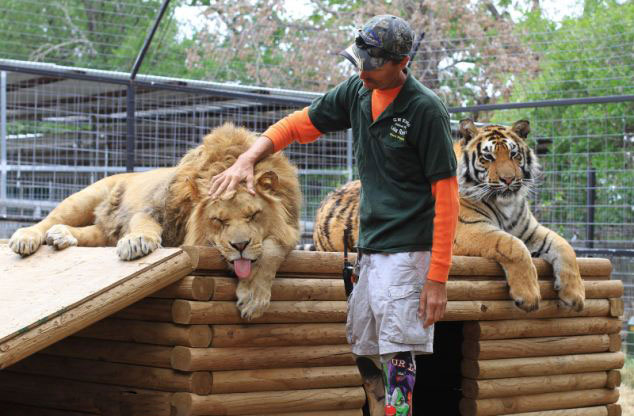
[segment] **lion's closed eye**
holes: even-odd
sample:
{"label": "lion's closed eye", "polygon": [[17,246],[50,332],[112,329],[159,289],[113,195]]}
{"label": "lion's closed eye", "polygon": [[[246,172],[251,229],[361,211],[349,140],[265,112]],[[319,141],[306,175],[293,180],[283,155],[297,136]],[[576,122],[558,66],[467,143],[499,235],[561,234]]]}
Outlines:
{"label": "lion's closed eye", "polygon": [[258,219],[259,215],[262,211],[260,210],[258,210],[248,215],[247,216],[247,221],[252,222],[250,221],[254,221]]}

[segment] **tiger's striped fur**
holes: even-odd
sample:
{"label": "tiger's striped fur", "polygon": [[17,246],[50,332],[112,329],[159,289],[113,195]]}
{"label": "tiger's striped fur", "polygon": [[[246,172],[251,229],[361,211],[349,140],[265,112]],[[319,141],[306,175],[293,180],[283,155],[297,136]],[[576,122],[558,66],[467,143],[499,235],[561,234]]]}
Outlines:
{"label": "tiger's striped fur", "polygon": [[[537,158],[525,141],[530,131],[529,121],[519,120],[511,128],[495,125],[478,128],[470,119],[460,121],[460,139],[454,146],[458,162],[458,177],[460,188],[460,213],[453,249],[454,255],[478,256],[493,259],[503,267],[510,287],[510,294],[517,306],[527,311],[535,310],[539,307],[540,296],[536,270],[530,257],[541,257],[552,265],[555,277],[555,286],[562,301],[576,310],[582,310],[586,294],[579,272],[574,250],[565,239],[540,224],[531,213],[527,197],[540,173],[540,167]],[[322,204],[317,214],[313,236],[317,250],[328,251],[343,251],[343,234],[346,227],[351,229],[349,247],[354,247],[358,233],[358,207],[360,191],[360,181],[353,181],[331,193]]]}

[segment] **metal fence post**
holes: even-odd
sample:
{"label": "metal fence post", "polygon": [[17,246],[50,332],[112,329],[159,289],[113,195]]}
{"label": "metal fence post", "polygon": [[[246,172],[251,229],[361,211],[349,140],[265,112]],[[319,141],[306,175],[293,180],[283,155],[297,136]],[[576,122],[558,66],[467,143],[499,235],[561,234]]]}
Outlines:
{"label": "metal fence post", "polygon": [[588,166],[587,171],[586,196],[587,217],[586,234],[586,248],[593,248],[595,236],[594,235],[595,210],[596,198],[596,171],[592,166]]}
{"label": "metal fence post", "polygon": [[352,130],[348,129],[346,133],[347,144],[346,149],[346,159],[348,175],[348,181],[351,181],[353,178],[353,152],[352,147],[353,143]]}
{"label": "metal fence post", "polygon": [[[7,197],[7,118],[7,75],[6,71],[0,71],[0,201],[6,201]],[[5,205],[0,208],[0,215],[6,216],[7,213]]]}

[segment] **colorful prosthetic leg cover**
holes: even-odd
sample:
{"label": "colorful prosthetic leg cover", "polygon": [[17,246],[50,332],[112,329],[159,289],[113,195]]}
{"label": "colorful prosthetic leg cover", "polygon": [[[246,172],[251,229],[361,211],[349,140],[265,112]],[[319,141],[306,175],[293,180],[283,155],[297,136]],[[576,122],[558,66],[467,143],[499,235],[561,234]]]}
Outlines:
{"label": "colorful prosthetic leg cover", "polygon": [[383,366],[385,389],[385,416],[412,416],[412,399],[416,374],[416,366],[413,352],[399,352],[390,359],[384,362]]}

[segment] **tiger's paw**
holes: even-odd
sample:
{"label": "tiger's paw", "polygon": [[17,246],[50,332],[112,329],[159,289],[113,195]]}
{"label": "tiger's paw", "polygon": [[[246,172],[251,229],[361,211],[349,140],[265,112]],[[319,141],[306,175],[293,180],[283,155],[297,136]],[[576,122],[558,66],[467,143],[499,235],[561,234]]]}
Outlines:
{"label": "tiger's paw", "polygon": [[567,279],[562,276],[561,283],[561,287],[559,290],[559,297],[561,301],[574,310],[578,312],[582,310],[584,306],[585,296],[585,288],[580,277],[574,275],[567,278]]}
{"label": "tiger's paw", "polygon": [[40,232],[30,227],[22,228],[15,231],[9,241],[8,245],[14,252],[22,256],[27,256],[34,253],[39,248],[43,241],[43,236]]}
{"label": "tiger's paw", "polygon": [[116,251],[120,259],[125,260],[133,260],[147,255],[159,248],[161,244],[161,238],[156,236],[146,235],[139,233],[131,233],[124,236],[118,241]]}
{"label": "tiger's paw", "polygon": [[78,240],[73,236],[68,227],[62,224],[57,224],[49,228],[45,236],[45,240],[48,245],[53,246],[56,250],[61,250],[71,246],[78,246]]}
{"label": "tiger's paw", "polygon": [[538,309],[541,298],[537,277],[537,273],[533,265],[532,269],[529,269],[529,273],[516,274],[514,279],[509,279],[510,291],[510,295],[513,300],[515,305],[526,312],[534,311]]}

